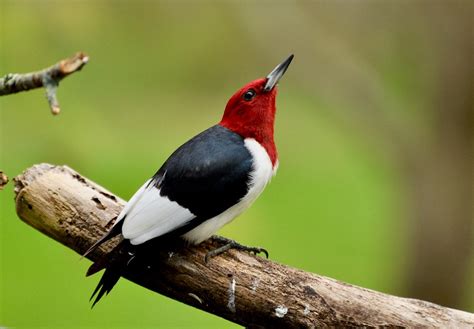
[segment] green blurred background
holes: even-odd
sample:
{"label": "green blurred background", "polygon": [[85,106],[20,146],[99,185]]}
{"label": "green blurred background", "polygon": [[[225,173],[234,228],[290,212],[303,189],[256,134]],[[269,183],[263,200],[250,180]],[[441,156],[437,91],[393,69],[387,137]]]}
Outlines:
{"label": "green blurred background", "polygon": [[[81,50],[91,56],[85,69],[61,82],[58,95],[63,112],[55,118],[49,112],[43,89],[0,98],[0,167],[11,179],[35,163],[66,164],[127,200],[162,163],[173,150],[190,137],[219,121],[228,98],[243,84],[263,76],[291,52],[296,57],[279,87],[276,139],[280,157],[279,173],[253,207],[219,233],[249,245],[261,245],[268,249],[272,260],[387,293],[420,298],[473,312],[474,308],[473,213],[472,36],[473,5],[467,1],[376,1],[296,2],[244,1],[16,1],[0,0],[0,74],[38,70]],[[77,254],[21,222],[15,214],[12,182],[0,194],[0,269],[0,327],[37,328],[237,327],[231,323],[156,294],[124,280],[91,312],[88,298],[100,277],[84,278],[89,261],[80,261]]]}

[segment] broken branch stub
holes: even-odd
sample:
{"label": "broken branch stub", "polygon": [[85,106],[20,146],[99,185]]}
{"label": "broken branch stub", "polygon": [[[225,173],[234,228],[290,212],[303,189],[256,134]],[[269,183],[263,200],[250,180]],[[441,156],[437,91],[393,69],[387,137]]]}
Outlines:
{"label": "broken branch stub", "polygon": [[2,171],[0,171],[0,190],[2,190],[9,181],[8,176]]}

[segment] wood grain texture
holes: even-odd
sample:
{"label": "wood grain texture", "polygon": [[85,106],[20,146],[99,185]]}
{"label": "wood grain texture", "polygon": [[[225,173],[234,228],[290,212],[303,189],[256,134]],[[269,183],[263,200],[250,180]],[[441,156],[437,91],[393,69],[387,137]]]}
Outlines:
{"label": "wood grain texture", "polygon": [[[172,250],[157,250],[157,256],[146,265],[136,265],[132,262],[124,277],[142,286],[174,299],[245,326],[255,328],[279,328],[350,327],[431,327],[474,328],[474,314],[439,306],[425,301],[396,297],[345,283],[329,278],[306,272],[238,251],[231,251],[210,260],[206,265],[204,261],[205,252],[217,246],[214,241],[209,240],[196,247],[183,247]],[[68,167],[39,164],[28,169],[21,175],[15,178],[16,208],[20,218],[35,228],[81,254],[110,227],[125,203],[110,192],[87,179]],[[115,239],[88,256],[93,260],[111,249],[117,243]]]}

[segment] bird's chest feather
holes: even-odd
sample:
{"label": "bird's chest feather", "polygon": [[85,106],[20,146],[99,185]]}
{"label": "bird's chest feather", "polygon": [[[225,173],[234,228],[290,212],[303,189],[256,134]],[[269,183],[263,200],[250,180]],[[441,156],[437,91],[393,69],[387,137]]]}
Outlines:
{"label": "bird's chest feather", "polygon": [[248,191],[240,200],[240,201],[220,214],[206,221],[197,227],[183,235],[183,238],[189,242],[195,244],[202,242],[211,236],[223,226],[231,221],[249,207],[257,198],[262,192],[267,184],[275,173],[279,163],[277,161],[274,166],[267,152],[263,146],[255,140],[247,138],[244,144],[252,156],[252,169],[248,176]]}

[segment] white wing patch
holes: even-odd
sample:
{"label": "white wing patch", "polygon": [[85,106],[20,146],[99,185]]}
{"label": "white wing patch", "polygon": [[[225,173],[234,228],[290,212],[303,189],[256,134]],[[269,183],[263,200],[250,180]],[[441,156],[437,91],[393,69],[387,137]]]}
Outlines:
{"label": "white wing patch", "polygon": [[195,217],[189,210],[180,206],[177,202],[171,201],[166,197],[160,195],[160,190],[153,185],[147,186],[151,180],[148,180],[135,194],[126,205],[120,215],[118,221],[125,217],[122,229],[122,233],[125,238],[130,240],[131,244],[136,245],[143,243],[151,239],[162,235],[172,231],[184,225]]}
{"label": "white wing patch", "polygon": [[141,187],[132,197],[126,204],[119,215],[116,222],[115,221],[114,226],[122,220],[127,213],[131,211],[141,198],[143,194],[151,180],[150,178],[149,180],[144,183]]}

